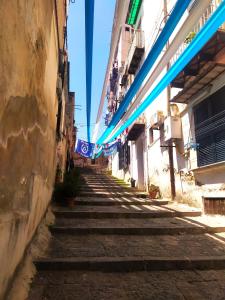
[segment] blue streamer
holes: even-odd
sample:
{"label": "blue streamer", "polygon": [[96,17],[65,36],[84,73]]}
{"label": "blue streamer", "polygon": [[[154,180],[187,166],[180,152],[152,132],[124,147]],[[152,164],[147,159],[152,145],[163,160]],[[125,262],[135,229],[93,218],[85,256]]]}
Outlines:
{"label": "blue streamer", "polygon": [[221,4],[209,19],[200,31],[195,37],[190,44],[185,50],[174,64],[169,70],[159,83],[147,97],[137,109],[112,137],[110,141],[116,138],[120,134],[138,118],[144,111],[157,97],[172,81],[183,69],[191,60],[201,49],[213,35],[221,25],[221,24],[225,22],[225,4],[224,0],[222,0]]}
{"label": "blue streamer", "polygon": [[126,110],[128,106],[140,87],[147,75],[157,59],[163,49],[178,23],[191,1],[192,0],[178,0],[169,18],[159,36],[148,55],[136,77],[120,105],[118,109],[114,115],[111,122],[97,142],[97,144],[102,144],[109,135],[113,130],[119,121]]}
{"label": "blue streamer", "polygon": [[89,143],[90,141],[90,128],[91,108],[91,102],[92,80],[92,65],[93,43],[93,34],[94,12],[94,0],[85,0],[85,32],[86,54],[86,106],[87,128],[87,138]]}
{"label": "blue streamer", "polygon": [[96,155],[95,153],[95,158],[99,158],[101,155],[103,151],[103,147]]}

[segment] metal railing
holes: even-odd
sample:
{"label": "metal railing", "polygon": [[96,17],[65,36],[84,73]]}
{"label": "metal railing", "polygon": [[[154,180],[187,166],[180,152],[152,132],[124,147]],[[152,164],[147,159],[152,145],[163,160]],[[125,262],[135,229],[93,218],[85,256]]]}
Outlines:
{"label": "metal railing", "polygon": [[136,48],[140,48],[141,49],[145,47],[144,31],[140,30],[135,30],[134,33],[133,40],[131,44],[130,48],[128,52],[127,62],[126,65],[129,66],[131,62]]}
{"label": "metal railing", "polygon": [[[184,41],[180,46],[172,58],[170,62],[171,65],[173,65],[184,51],[195,36],[202,28],[210,17],[215,11],[218,7],[221,1],[222,0],[212,0],[212,1],[203,14],[197,23],[190,32],[189,34]],[[221,24],[223,25],[220,28],[220,30],[225,30],[225,24]]]}

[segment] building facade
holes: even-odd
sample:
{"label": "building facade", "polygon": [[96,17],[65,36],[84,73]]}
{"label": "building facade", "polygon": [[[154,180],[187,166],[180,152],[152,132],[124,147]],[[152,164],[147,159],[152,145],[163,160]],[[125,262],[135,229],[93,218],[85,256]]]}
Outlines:
{"label": "building facade", "polygon": [[[25,249],[31,240],[50,202],[56,174],[57,158],[57,148],[64,139],[68,141],[61,159],[66,161],[68,151],[71,157],[72,152],[74,133],[74,127],[71,111],[74,101],[74,94],[69,94],[68,79],[69,72],[66,39],[68,0],[24,0],[18,1],[8,0],[0,2],[0,14],[3,25],[0,30],[0,68],[2,72],[0,83],[1,106],[0,110],[0,216],[0,263],[1,267],[0,278],[0,299],[5,299],[4,294],[12,279],[14,273],[24,254]],[[63,127],[66,121],[63,115],[66,107],[71,104],[68,114],[67,132]],[[61,134],[65,134],[65,138]]]}
{"label": "building facade", "polygon": [[[200,51],[176,77],[171,83],[148,107],[145,111],[121,136],[122,146],[110,160],[110,164],[113,175],[128,181],[134,180],[138,188],[148,190],[155,186],[159,188],[162,197],[175,199],[200,207],[207,206],[206,202],[214,198],[218,200],[225,195],[225,150],[225,138],[224,123],[225,103],[224,99],[225,93],[225,27],[221,26],[213,36]],[[118,108],[164,25],[176,1],[155,1],[153,10],[151,1],[145,0],[131,0],[126,18],[126,23],[122,26],[112,65],[107,95],[108,99],[107,121],[108,123]],[[160,81],[169,69],[177,60],[219,5],[221,1],[214,0],[205,2],[203,7],[197,6],[204,4],[199,1],[192,1],[166,46],[129,106],[120,124],[126,119],[129,115],[146,97]],[[160,63],[166,57],[170,58],[162,67]],[[182,34],[187,25],[189,30],[182,39]],[[175,49],[171,56],[171,49]]]}

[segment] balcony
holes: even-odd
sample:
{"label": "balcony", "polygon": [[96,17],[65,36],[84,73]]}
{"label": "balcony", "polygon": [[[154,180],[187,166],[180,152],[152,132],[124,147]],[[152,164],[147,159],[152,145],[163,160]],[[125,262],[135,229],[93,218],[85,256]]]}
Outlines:
{"label": "balcony", "polygon": [[139,66],[141,60],[144,53],[145,42],[144,39],[144,32],[140,30],[136,30],[134,33],[134,37],[131,45],[129,51],[127,60],[128,72],[130,74],[135,74]]}
{"label": "balcony", "polygon": [[143,115],[139,117],[135,122],[129,129],[128,135],[127,138],[128,141],[136,141],[139,137],[144,131],[145,129],[145,125],[146,121],[144,115]]}
{"label": "balcony", "polygon": [[205,88],[222,73],[225,71],[225,31],[219,30],[216,33],[209,41],[201,50],[190,62],[178,76],[172,81],[171,86],[176,88],[180,88],[182,89],[170,102],[187,103],[192,97],[196,95]]}
{"label": "balcony", "polygon": [[114,92],[115,95],[117,87],[118,73],[118,63],[116,62],[114,62],[113,65],[110,76],[110,91]]}
{"label": "balcony", "polygon": [[121,87],[124,86],[128,85],[127,84],[128,78],[128,73],[125,71],[126,72],[122,75],[120,83]]}
{"label": "balcony", "polygon": [[[188,64],[176,77],[171,83],[171,87],[182,89],[170,102],[183,103],[187,103],[196,96],[203,90],[209,86],[211,82],[217,78],[221,73],[225,72],[225,28],[223,24],[206,44],[192,60]],[[200,30],[217,7],[218,3],[216,4],[212,2],[198,22],[193,30],[189,35],[184,42],[180,47],[175,55],[172,60],[172,64],[176,61],[194,37]]]}

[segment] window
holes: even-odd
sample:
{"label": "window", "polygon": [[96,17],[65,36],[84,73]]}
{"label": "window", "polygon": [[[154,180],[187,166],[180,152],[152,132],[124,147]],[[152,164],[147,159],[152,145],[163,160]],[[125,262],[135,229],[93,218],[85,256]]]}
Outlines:
{"label": "window", "polygon": [[123,169],[124,155],[123,146],[119,148],[119,170]]}
{"label": "window", "polygon": [[154,135],[153,128],[150,128],[149,131],[149,141],[151,145],[154,141]]}
{"label": "window", "polygon": [[198,167],[211,164],[218,162],[225,161],[225,100],[224,102],[225,94],[225,88],[223,88],[218,91],[199,104],[194,108],[195,128],[196,141],[199,145],[199,150],[198,148],[197,153]]}
{"label": "window", "polygon": [[127,169],[130,163],[130,146],[128,144],[128,140],[123,146],[119,148],[119,170],[123,169]]}

